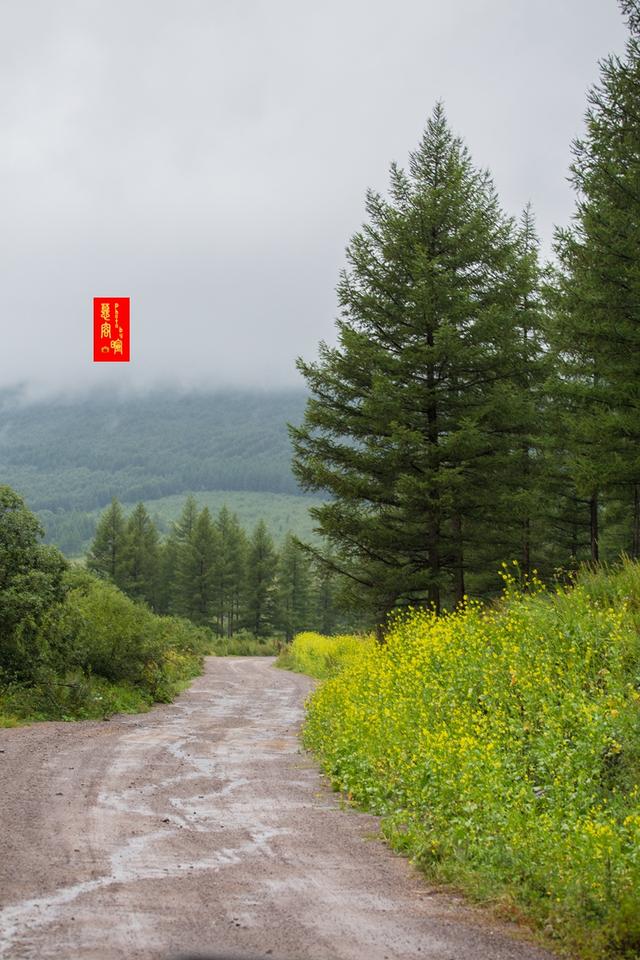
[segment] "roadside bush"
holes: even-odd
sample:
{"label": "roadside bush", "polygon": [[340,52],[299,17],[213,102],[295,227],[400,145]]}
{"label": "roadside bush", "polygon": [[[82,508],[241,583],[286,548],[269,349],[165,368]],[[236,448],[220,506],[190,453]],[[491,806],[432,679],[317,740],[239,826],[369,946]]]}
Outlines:
{"label": "roadside bush", "polygon": [[49,607],[39,622],[33,647],[39,653],[27,676],[24,670],[5,680],[0,693],[0,723],[6,725],[25,719],[73,719],[109,715],[114,712],[146,709],[153,701],[168,702],[202,669],[202,657],[211,647],[211,633],[180,618],[156,616],[144,605],[128,598],[115,586],[79,568],[70,568],[62,578],[63,601]]}
{"label": "roadside bush", "polygon": [[141,712],[147,710],[154,702],[154,696],[128,682],[115,684],[96,676],[89,676],[78,671],[61,676],[51,673],[44,673],[37,682],[30,684],[11,683],[0,690],[0,727],[14,726],[24,721],[102,719],[121,712]]}
{"label": "roadside bush", "polygon": [[[526,593],[518,589],[515,577],[505,571],[506,591],[502,604],[488,609],[474,603],[440,618],[420,610],[395,621],[384,646],[360,641],[357,657],[348,651],[342,668],[311,697],[304,735],[306,745],[317,752],[335,785],[364,807],[382,815],[386,835],[395,846],[411,855],[434,880],[456,884],[478,897],[510,904],[585,957],[637,957],[640,952],[640,647],[637,618],[640,605],[640,566],[626,562],[618,571],[585,573],[574,588],[550,594],[534,583]],[[299,640],[298,666],[322,657],[323,643],[311,637]]]}
{"label": "roadside bush", "polygon": [[326,636],[313,632],[304,632],[297,635],[292,642],[280,654],[277,665],[286,669],[307,674],[322,679],[332,676],[342,669],[351,658],[361,656],[364,644],[369,645],[373,642],[371,638],[366,638],[346,635]]}
{"label": "roadside bush", "polygon": [[0,677],[6,681],[32,679],[43,657],[41,625],[49,610],[59,604],[64,597],[63,576],[68,563],[57,549],[38,543],[44,530],[36,517],[27,509],[22,498],[8,486],[0,486]]}

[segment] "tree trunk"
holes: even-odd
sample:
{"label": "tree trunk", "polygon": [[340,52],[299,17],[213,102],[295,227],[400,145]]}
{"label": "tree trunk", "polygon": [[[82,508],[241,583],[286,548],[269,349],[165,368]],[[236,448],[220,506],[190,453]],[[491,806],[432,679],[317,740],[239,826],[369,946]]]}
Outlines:
{"label": "tree trunk", "polygon": [[598,496],[594,493],[590,500],[590,529],[591,559],[596,564],[599,560],[599,543],[598,520]]}
{"label": "tree trunk", "polygon": [[[427,547],[430,579],[429,592],[429,600],[436,612],[440,613],[440,529],[438,497],[434,490],[434,495],[430,497],[428,527],[427,534],[428,538]],[[429,391],[429,404],[427,410],[427,438],[432,454],[431,471],[436,475],[440,467],[436,454],[439,441],[438,428],[438,412],[435,397],[435,370],[430,364],[427,371],[427,379]],[[429,347],[434,347],[434,332],[430,329],[427,334],[427,340]]]}
{"label": "tree trunk", "polygon": [[440,591],[439,578],[440,568],[439,545],[439,526],[437,518],[434,514],[429,524],[428,543],[428,549],[430,581],[428,591],[429,601],[436,613],[440,614]]}
{"label": "tree trunk", "polygon": [[462,523],[462,519],[459,513],[455,513],[453,520],[453,524],[456,554],[454,575],[455,581],[454,585],[456,602],[461,603],[463,600],[466,592],[465,587],[464,552]]}
{"label": "tree trunk", "polygon": [[388,627],[388,620],[389,616],[395,607],[396,597],[390,599],[388,596],[381,605],[377,613],[375,630],[377,643],[383,646],[386,642],[386,634]]}
{"label": "tree trunk", "polygon": [[578,524],[575,516],[571,525],[571,556],[574,562],[574,565],[577,565],[578,543]]}
{"label": "tree trunk", "polygon": [[530,539],[530,519],[528,516],[523,522],[523,549],[522,556],[523,572],[526,577],[529,577],[531,572],[531,559],[530,552],[531,548]]}

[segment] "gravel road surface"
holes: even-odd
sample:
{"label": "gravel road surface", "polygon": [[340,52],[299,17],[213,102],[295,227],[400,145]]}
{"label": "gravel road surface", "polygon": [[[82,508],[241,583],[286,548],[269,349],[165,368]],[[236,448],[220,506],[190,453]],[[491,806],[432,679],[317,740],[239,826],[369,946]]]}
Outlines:
{"label": "gravel road surface", "polygon": [[0,959],[5,960],[175,960],[188,957],[256,957],[273,960],[540,960],[550,956],[456,897],[432,890],[416,870],[377,840],[378,819],[342,807],[296,739],[305,697],[314,683],[308,678],[279,670],[266,658],[208,658],[205,672],[177,701],[142,715],[116,717],[109,722],[47,723],[0,731]]}

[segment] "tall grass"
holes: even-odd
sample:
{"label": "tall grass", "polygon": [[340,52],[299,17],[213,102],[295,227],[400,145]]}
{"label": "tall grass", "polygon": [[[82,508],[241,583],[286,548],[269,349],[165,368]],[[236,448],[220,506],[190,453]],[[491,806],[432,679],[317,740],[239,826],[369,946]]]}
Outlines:
{"label": "tall grass", "polygon": [[[627,562],[615,571],[585,572],[573,588],[548,592],[535,582],[522,591],[515,575],[504,569],[506,588],[503,603],[488,609],[472,602],[442,618],[417,610],[394,622],[385,646],[352,638],[342,665],[311,697],[304,735],[306,745],[317,752],[335,785],[363,807],[383,815],[385,833],[394,846],[408,853],[436,881],[455,884],[476,897],[500,902],[504,909],[522,912],[550,938],[587,958],[640,957],[640,566]],[[331,639],[307,637],[295,641],[290,653],[299,668],[321,676]]]}
{"label": "tall grass", "polygon": [[282,648],[282,640],[278,637],[273,637],[258,638],[248,630],[240,630],[230,637],[223,637],[213,636],[211,643],[211,652],[219,656],[276,656]]}

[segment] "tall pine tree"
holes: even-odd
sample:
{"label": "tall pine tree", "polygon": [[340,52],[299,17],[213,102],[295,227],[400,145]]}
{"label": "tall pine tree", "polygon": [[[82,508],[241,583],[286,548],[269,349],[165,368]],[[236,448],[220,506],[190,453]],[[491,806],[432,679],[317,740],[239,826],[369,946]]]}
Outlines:
{"label": "tall pine tree", "polygon": [[221,508],[215,522],[218,533],[219,546],[216,558],[214,577],[215,581],[215,605],[216,627],[218,634],[232,636],[239,626],[241,600],[246,558],[246,538],[235,515],[231,513],[226,505]]}
{"label": "tall pine tree", "polygon": [[215,564],[220,545],[219,534],[211,518],[209,510],[205,507],[197,516],[186,539],[181,543],[178,565],[178,575],[179,589],[177,593],[177,612],[202,625],[210,625],[215,612]]}
{"label": "tall pine tree", "polygon": [[93,541],[89,549],[86,562],[89,569],[102,576],[111,580],[120,587],[124,586],[124,566],[126,539],[126,522],[123,510],[115,496],[102,514],[98,523]]}
{"label": "tall pine tree", "polygon": [[128,519],[126,526],[123,553],[123,562],[122,589],[131,597],[144,600],[150,604],[153,609],[157,609],[159,600],[160,572],[159,541],[158,532],[143,503],[138,503]]}
{"label": "tall pine tree", "polygon": [[369,190],[367,200],[368,221],[347,246],[348,267],[338,287],[341,312],[338,347],[321,344],[319,362],[298,364],[311,392],[303,425],[290,429],[294,447],[294,472],[304,489],[327,491],[332,499],[311,511],[330,548],[310,552],[352,581],[352,598],[360,598],[382,629],[387,613],[398,604],[449,601],[463,597],[467,571],[488,561],[496,566],[513,537],[501,506],[503,484],[514,481],[513,458],[529,446],[529,415],[513,419],[513,409],[524,406],[522,377],[532,346],[522,336],[523,261],[528,257],[513,221],[503,215],[488,173],[475,169],[466,148],[450,131],[441,105],[437,105],[406,173],[392,164],[388,200]]}
{"label": "tall pine tree", "polygon": [[556,322],[552,331],[555,350],[562,363],[561,379],[571,473],[579,496],[588,503],[592,559],[599,559],[603,502],[623,504],[629,520],[626,548],[634,557],[640,556],[640,324],[637,311],[640,300],[640,19],[637,1],[623,0],[620,6],[628,18],[630,32],[624,57],[610,56],[601,63],[600,81],[589,93],[585,137],[574,142],[571,179],[578,198],[572,228],[557,233],[557,251],[561,267],[556,305]]}
{"label": "tall pine tree", "polygon": [[249,543],[247,562],[246,587],[246,626],[258,637],[265,637],[273,632],[276,614],[276,586],[275,582],[277,563],[277,557],[272,539],[263,520],[260,520],[254,530]]}
{"label": "tall pine tree", "polygon": [[288,532],[279,555],[277,571],[277,627],[284,632],[286,641],[291,641],[296,633],[310,627],[312,583],[308,557],[292,535]]}

